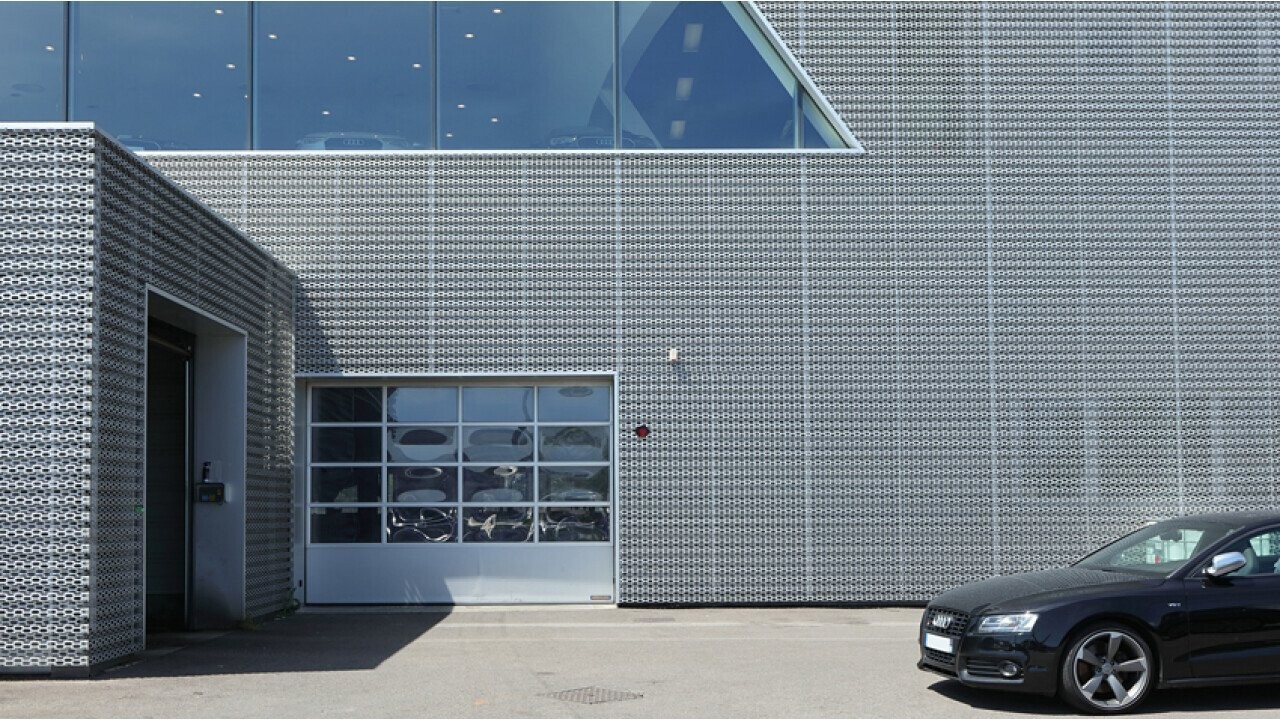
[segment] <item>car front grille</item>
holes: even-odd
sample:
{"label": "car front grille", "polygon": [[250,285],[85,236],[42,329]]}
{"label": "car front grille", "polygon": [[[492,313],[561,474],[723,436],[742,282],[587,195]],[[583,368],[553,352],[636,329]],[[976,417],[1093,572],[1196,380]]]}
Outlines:
{"label": "car front grille", "polygon": [[[946,608],[931,608],[926,609],[922,624],[922,631],[934,634],[952,638],[957,648],[971,617],[966,613]],[[944,667],[952,671],[956,670],[956,656],[952,653],[947,653],[927,647],[922,647],[923,657],[929,663],[940,667]],[[950,620],[938,621],[942,616],[950,617]],[[942,624],[935,624],[936,620]]]}

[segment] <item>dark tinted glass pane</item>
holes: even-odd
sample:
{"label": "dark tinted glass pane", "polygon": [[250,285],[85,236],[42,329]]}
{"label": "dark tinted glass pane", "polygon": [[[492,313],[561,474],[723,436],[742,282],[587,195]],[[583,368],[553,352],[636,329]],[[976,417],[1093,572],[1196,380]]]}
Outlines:
{"label": "dark tinted glass pane", "polygon": [[352,388],[317,388],[313,390],[312,401],[312,420],[316,422],[381,422],[382,417],[381,404],[381,387],[354,387]]}
{"label": "dark tinted glass pane", "polygon": [[64,62],[66,49],[64,45],[64,4],[49,2],[0,2],[0,121],[60,121],[65,119],[64,100]]}
{"label": "dark tinted glass pane", "polygon": [[527,502],[533,500],[532,481],[532,468],[517,466],[506,465],[484,468],[464,468],[463,502]]}
{"label": "dark tinted glass pane", "polygon": [[539,492],[540,500],[546,502],[588,502],[605,501],[609,499],[609,469],[605,467],[566,467],[542,466],[539,470]]}
{"label": "dark tinted glass pane", "polygon": [[381,427],[321,427],[312,429],[312,460],[318,462],[379,462],[381,453]]}
{"label": "dark tinted glass pane", "polygon": [[429,3],[357,2],[266,2],[258,4],[255,25],[255,146],[264,149],[349,150],[390,150],[428,147],[430,136],[431,23]]}
{"label": "dark tinted glass pane", "polygon": [[438,141],[440,148],[613,148],[613,5],[607,2],[527,2],[503,3],[449,2],[438,5],[439,76]]}
{"label": "dark tinted glass pane", "polygon": [[392,502],[416,502],[420,503],[453,502],[457,500],[457,476],[455,467],[424,466],[420,467],[388,467],[389,496]]}
{"label": "dark tinted glass pane", "polygon": [[388,542],[401,543],[453,542],[456,538],[457,524],[457,509],[436,507],[388,507],[387,521]]}
{"label": "dark tinted glass pane", "polygon": [[802,100],[803,116],[803,147],[810,148],[843,148],[847,146],[835,129],[818,108],[808,94],[804,93]]}
{"label": "dark tinted glass pane", "polygon": [[71,119],[90,120],[134,149],[245,149],[248,145],[248,4],[242,3],[168,2],[72,3],[73,71]]}
{"label": "dark tinted glass pane", "polygon": [[463,462],[519,462],[533,460],[533,440],[531,428],[520,426],[482,426],[482,427],[463,427],[462,456]]}
{"label": "dark tinted glass pane", "polygon": [[313,502],[327,503],[378,502],[381,498],[381,469],[376,467],[336,468],[313,468],[312,475],[311,498]]}
{"label": "dark tinted glass pane", "polygon": [[639,147],[700,148],[762,148],[795,146],[795,81],[787,67],[738,3],[698,2],[624,2],[619,4],[621,115],[624,143]]}
{"label": "dark tinted glass pane", "polygon": [[352,507],[340,508],[327,507],[311,509],[311,542],[316,543],[380,543],[381,525],[381,510],[376,507]]}
{"label": "dark tinted glass pane", "polygon": [[587,422],[592,421],[608,421],[610,416],[610,397],[609,388],[594,386],[568,386],[566,387],[540,387],[538,394],[538,417],[540,422],[569,421]]}
{"label": "dark tinted glass pane", "polygon": [[539,450],[540,460],[568,462],[590,462],[607,461],[609,457],[609,441],[610,429],[605,426],[540,426],[539,431]]}
{"label": "dark tinted glass pane", "polygon": [[501,421],[533,421],[533,389],[529,387],[471,387],[463,388],[462,411],[464,421],[480,422]]}
{"label": "dark tinted glass pane", "polygon": [[463,542],[527,542],[533,540],[533,508],[517,507],[486,507],[484,508],[464,508],[463,529]]}
{"label": "dark tinted glass pane", "polygon": [[451,387],[393,388],[388,389],[388,421],[393,422],[417,422],[426,421],[447,422],[456,421],[458,413],[457,398],[457,389]]}

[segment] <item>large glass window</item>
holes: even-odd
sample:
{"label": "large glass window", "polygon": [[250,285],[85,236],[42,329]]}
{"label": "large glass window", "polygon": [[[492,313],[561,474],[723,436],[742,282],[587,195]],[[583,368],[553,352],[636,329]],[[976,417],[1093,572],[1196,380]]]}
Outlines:
{"label": "large glass window", "polygon": [[256,5],[255,32],[255,147],[262,149],[349,150],[430,148],[432,50],[431,43],[431,5],[424,2],[264,2]]}
{"label": "large glass window", "polygon": [[786,65],[738,2],[624,2],[619,5],[621,131],[638,147],[689,148],[780,148],[796,146],[797,83]]}
{"label": "large glass window", "polygon": [[50,2],[0,2],[0,121],[60,121],[65,119],[65,67],[64,26],[65,4]]}
{"label": "large glass window", "polygon": [[132,149],[243,149],[248,147],[248,116],[249,98],[248,3],[186,2],[105,2],[71,4],[72,54],[71,120],[91,120]]}
{"label": "large glass window", "polygon": [[602,384],[552,383],[536,385],[467,385],[319,387],[312,390],[309,459],[311,543],[417,543],[608,542],[611,537],[612,411],[610,387]]}
{"label": "large glass window", "polygon": [[439,148],[612,148],[614,144],[613,91],[613,4],[604,2],[447,2],[438,4],[439,81],[438,140]]}
{"label": "large glass window", "polygon": [[486,0],[438,2],[144,2],[0,3],[0,120],[91,120],[135,150],[297,149],[316,151],[441,149],[844,148],[847,133],[811,98],[749,8],[741,2],[579,2]]}

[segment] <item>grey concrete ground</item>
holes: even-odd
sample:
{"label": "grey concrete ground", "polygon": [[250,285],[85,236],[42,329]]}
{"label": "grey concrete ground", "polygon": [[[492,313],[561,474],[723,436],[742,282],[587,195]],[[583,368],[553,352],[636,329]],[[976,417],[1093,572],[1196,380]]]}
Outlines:
{"label": "grey concrete ground", "polygon": [[[133,716],[286,717],[378,716],[525,717],[990,717],[1065,715],[1067,710],[1051,700],[975,691],[915,668],[918,609],[762,609],[466,608],[449,611],[307,612],[251,630],[159,638],[143,659],[90,680],[8,680],[0,683],[0,716],[113,717]],[[1147,711],[1161,716],[1280,717],[1280,686],[1168,692],[1156,696]],[[596,687],[599,704],[583,704],[590,692],[558,699],[554,693]]]}

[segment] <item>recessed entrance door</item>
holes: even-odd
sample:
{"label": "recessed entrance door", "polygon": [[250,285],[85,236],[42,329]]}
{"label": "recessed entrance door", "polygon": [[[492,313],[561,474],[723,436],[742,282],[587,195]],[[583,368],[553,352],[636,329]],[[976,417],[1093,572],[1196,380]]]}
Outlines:
{"label": "recessed entrance door", "polygon": [[146,516],[146,624],[148,632],[181,630],[187,626],[189,613],[190,541],[189,525],[191,372],[194,338],[191,334],[153,318],[149,322],[147,377]]}

